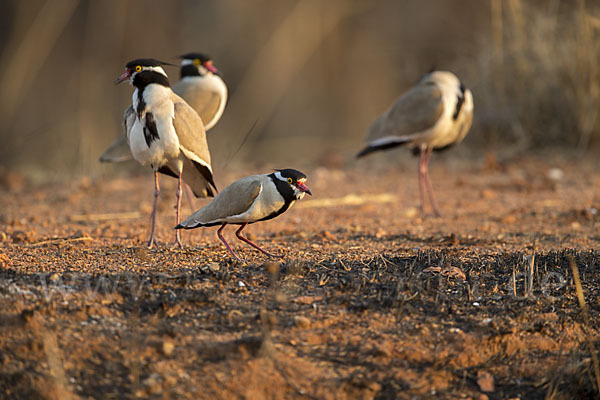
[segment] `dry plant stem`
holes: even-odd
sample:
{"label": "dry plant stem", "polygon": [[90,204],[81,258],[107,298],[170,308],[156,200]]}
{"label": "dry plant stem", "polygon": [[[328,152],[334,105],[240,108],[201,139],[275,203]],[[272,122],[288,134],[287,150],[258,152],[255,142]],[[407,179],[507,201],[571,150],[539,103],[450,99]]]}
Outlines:
{"label": "dry plant stem", "polygon": [[[176,194],[176,225],[179,225],[180,221],[181,202],[182,192],[182,173],[180,172],[178,176],[178,186]],[[181,234],[179,229],[175,229],[175,238],[174,247],[184,248],[181,240]]]}
{"label": "dry plant stem", "polygon": [[153,208],[151,216],[151,234],[148,243],[148,248],[152,248],[153,246],[157,246],[155,235],[156,216],[159,196],[160,195],[159,178],[158,171],[154,171],[154,178],[155,184],[154,199]]}
{"label": "dry plant stem", "polygon": [[[575,284],[576,292],[580,306],[581,307],[585,325],[589,328],[591,326],[588,312],[579,275],[579,270],[573,258],[571,258],[570,263],[571,268],[573,275],[573,279]],[[600,364],[592,341],[588,333],[586,331],[585,338],[587,343],[590,350],[591,355],[593,363],[595,376],[596,380],[596,387],[600,395]]]}
{"label": "dry plant stem", "polygon": [[53,380],[54,392],[55,398],[66,399],[75,399],[69,387],[66,376],[61,355],[56,336],[53,332],[45,331],[43,334],[43,341],[50,374]]}
{"label": "dry plant stem", "polygon": [[94,240],[93,238],[86,236],[82,237],[72,238],[55,238],[42,241],[38,242],[32,244],[31,247],[36,247],[48,244],[60,242],[66,242],[85,241]]}
{"label": "dry plant stem", "polygon": [[85,221],[104,221],[108,220],[131,219],[139,218],[144,215],[139,212],[135,211],[133,212],[111,213],[89,214],[73,215],[69,216],[69,220],[74,222]]}

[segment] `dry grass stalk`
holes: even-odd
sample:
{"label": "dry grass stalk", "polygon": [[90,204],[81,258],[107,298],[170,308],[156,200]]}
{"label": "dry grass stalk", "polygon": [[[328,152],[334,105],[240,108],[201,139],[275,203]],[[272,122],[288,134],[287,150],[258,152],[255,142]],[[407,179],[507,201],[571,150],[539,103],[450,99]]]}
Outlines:
{"label": "dry grass stalk", "polygon": [[351,194],[338,198],[326,198],[314,200],[303,201],[295,205],[295,208],[309,208],[332,207],[346,205],[359,205],[373,203],[391,203],[396,201],[396,196],[391,194],[383,193],[384,194],[370,195]]}
{"label": "dry grass stalk", "polygon": [[46,331],[43,335],[44,350],[46,354],[49,371],[53,381],[53,398],[58,399],[63,399],[67,400],[76,398],[69,387],[63,365],[59,347],[58,346],[56,336],[53,332]]}
{"label": "dry grass stalk", "polygon": [[[573,274],[573,278],[580,307],[581,307],[585,325],[589,328],[591,326],[588,312],[579,275],[579,270],[573,258],[571,258],[570,263],[571,269]],[[591,353],[596,381],[596,387],[600,395],[600,364],[592,341],[589,334],[585,333],[585,338]]]}

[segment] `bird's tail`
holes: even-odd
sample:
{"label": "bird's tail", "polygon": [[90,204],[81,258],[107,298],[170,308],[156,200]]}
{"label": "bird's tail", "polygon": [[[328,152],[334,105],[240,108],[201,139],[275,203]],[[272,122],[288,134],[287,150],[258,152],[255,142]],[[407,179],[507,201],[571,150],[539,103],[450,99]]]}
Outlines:
{"label": "bird's tail", "polygon": [[376,151],[385,150],[391,149],[405,144],[409,142],[408,140],[404,141],[397,141],[384,143],[376,145],[371,144],[366,147],[356,155],[356,158],[360,158],[369,154]]}

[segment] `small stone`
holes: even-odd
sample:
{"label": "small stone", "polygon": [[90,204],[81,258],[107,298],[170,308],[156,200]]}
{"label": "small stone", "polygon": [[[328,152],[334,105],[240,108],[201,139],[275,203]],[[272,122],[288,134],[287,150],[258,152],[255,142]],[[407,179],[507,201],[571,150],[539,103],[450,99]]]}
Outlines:
{"label": "small stone", "polygon": [[294,322],[296,326],[307,329],[308,328],[310,327],[311,323],[311,321],[307,318],[306,317],[297,315],[297,316],[294,317]]}
{"label": "small stone", "polygon": [[59,275],[57,273],[53,273],[49,276],[49,280],[53,282],[58,280],[59,279]]}
{"label": "small stone", "polygon": [[552,180],[555,181],[559,181],[563,179],[564,177],[564,172],[562,169],[558,168],[552,168],[547,171],[547,177]]}
{"label": "small stone", "polygon": [[496,196],[496,192],[490,189],[483,189],[481,193],[481,197],[484,199],[490,199],[495,197]]}
{"label": "small stone", "polygon": [[217,263],[211,263],[207,265],[208,269],[213,272],[218,272],[220,269],[220,265]]}
{"label": "small stone", "polygon": [[579,222],[575,221],[571,223],[571,228],[577,230],[581,228],[581,224]]}
{"label": "small stone", "polygon": [[507,224],[513,224],[516,222],[516,218],[515,216],[511,214],[512,215],[507,215],[501,219],[501,222]]}
{"label": "small stone", "polygon": [[172,354],[175,348],[175,346],[173,342],[169,340],[165,340],[162,344],[162,351],[164,355],[169,356]]}
{"label": "small stone", "polygon": [[477,382],[479,386],[481,391],[486,392],[494,392],[495,389],[494,380],[493,376],[488,372],[486,371],[478,371],[477,378]]}

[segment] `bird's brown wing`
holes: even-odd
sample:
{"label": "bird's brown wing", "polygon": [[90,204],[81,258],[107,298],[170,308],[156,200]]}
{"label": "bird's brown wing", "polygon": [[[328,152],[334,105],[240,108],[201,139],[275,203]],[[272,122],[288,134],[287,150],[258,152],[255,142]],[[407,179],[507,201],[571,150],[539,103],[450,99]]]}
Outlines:
{"label": "bird's brown wing", "polygon": [[[213,192],[210,186],[216,190],[212,171],[210,154],[207,143],[205,130],[201,119],[195,111],[182,99],[173,92],[174,112],[173,124],[180,144],[180,149],[187,159],[193,164],[194,168],[187,168],[187,175],[185,165],[183,178],[190,186],[194,192],[198,197],[212,196]],[[189,178],[185,178],[191,174],[197,175],[193,179]]]}
{"label": "bird's brown wing", "polygon": [[208,90],[202,86],[181,80],[173,86],[173,91],[185,100],[198,114],[201,118],[205,126],[214,126],[215,122],[213,120],[219,109],[222,100],[218,92],[212,90]]}
{"label": "bird's brown wing", "polygon": [[190,229],[200,226],[209,226],[223,223],[229,217],[242,214],[249,210],[260,193],[262,185],[260,181],[260,176],[249,176],[233,183],[227,187],[221,192],[206,206],[197,211],[179,225],[184,228]]}
{"label": "bird's brown wing", "polygon": [[444,108],[441,91],[435,85],[429,84],[420,84],[411,89],[403,95],[383,114],[372,124],[367,133],[367,143],[386,137],[396,137],[405,141],[410,141],[412,137],[433,127],[443,113]]}

